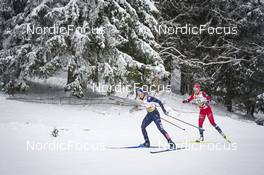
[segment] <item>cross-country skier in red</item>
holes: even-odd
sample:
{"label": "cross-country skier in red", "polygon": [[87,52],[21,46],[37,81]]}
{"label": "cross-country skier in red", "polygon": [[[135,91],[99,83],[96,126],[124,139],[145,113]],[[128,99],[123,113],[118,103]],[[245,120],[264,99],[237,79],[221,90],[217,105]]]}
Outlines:
{"label": "cross-country skier in red", "polygon": [[186,100],[183,100],[183,103],[188,103],[192,101],[193,101],[199,106],[200,110],[198,122],[199,128],[200,138],[196,140],[196,142],[200,142],[204,141],[203,128],[203,124],[206,117],[208,118],[212,126],[214,126],[217,131],[223,136],[223,138],[229,142],[230,142],[227,138],[226,136],[220,128],[215,122],[211,107],[210,108],[209,101],[211,101],[211,97],[206,94],[206,92],[202,91],[201,92],[201,88],[200,84],[196,83],[193,88],[193,92],[191,96]]}

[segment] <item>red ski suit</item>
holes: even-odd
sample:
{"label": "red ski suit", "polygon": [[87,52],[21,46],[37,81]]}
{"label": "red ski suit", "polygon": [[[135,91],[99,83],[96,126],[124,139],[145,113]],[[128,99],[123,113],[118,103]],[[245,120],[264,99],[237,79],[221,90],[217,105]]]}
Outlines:
{"label": "red ski suit", "polygon": [[212,98],[205,93],[207,92],[201,91],[197,94],[196,94],[193,92],[191,96],[188,98],[188,102],[195,100],[199,101],[195,103],[199,104],[198,105],[200,109],[200,111],[198,123],[200,128],[202,128],[206,115],[207,116],[212,126],[213,124],[214,128],[216,125],[212,111],[212,110],[208,103],[211,99]]}

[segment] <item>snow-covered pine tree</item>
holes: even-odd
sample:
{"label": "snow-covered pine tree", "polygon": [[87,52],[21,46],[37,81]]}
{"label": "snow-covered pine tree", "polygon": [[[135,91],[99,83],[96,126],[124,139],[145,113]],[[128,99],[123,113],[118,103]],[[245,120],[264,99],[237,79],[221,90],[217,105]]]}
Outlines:
{"label": "snow-covered pine tree", "polygon": [[[140,83],[145,82],[150,83],[158,76],[161,78],[168,74],[165,70],[162,59],[156,51],[159,45],[155,40],[156,26],[158,24],[156,20],[159,14],[157,9],[151,0],[43,0],[4,0],[0,2],[1,7],[0,14],[0,30],[1,34],[0,53],[0,77],[1,87],[5,90],[15,91],[28,89],[27,81],[32,77],[48,78],[60,70],[67,69],[68,73],[68,82],[65,88],[72,91],[74,95],[81,97],[85,88],[92,83],[103,83],[113,85],[120,82],[124,84],[136,82]],[[75,29],[69,32],[56,32],[54,29],[68,28]],[[45,30],[49,27],[49,31]]]}
{"label": "snow-covered pine tree", "polygon": [[191,26],[195,26],[206,25],[206,27],[236,27],[238,32],[235,34],[224,34],[220,35],[204,32],[198,35],[187,34],[176,34],[164,35],[160,37],[161,49],[160,53],[165,59],[165,61],[171,63],[176,62],[180,65],[182,72],[182,80],[185,87],[181,92],[191,91],[191,87],[194,82],[201,82],[208,92],[218,96],[220,101],[226,105],[230,112],[232,109],[232,101],[236,99],[236,103],[242,103],[247,110],[247,113],[252,116],[254,111],[254,107],[257,95],[264,92],[264,84],[263,80],[264,72],[264,51],[263,47],[264,43],[264,2],[257,0],[233,0],[227,1],[215,0],[207,1],[199,0],[194,2],[190,1],[161,1],[157,0],[158,6],[162,16],[162,24],[176,28],[179,25],[183,26],[187,24]]}

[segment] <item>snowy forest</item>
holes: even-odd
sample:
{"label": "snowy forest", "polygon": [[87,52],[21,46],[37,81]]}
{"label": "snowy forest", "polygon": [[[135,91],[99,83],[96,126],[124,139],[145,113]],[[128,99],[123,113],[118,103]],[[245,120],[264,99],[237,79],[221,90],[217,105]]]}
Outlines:
{"label": "snowy forest", "polygon": [[[120,83],[125,84],[135,83],[150,84],[156,83],[171,84],[171,79],[175,78],[172,72],[178,70],[180,85],[179,90],[181,94],[190,93],[195,82],[201,83],[208,93],[215,97],[216,101],[225,105],[231,113],[233,106],[246,111],[247,117],[252,118],[255,112],[264,111],[264,2],[260,0],[197,0],[193,1],[183,0],[154,0],[20,0],[2,0],[0,10],[0,82],[1,90],[10,94],[27,91],[31,88],[29,81],[35,77],[46,79],[55,75],[61,71],[66,72],[67,83],[65,83],[65,91],[70,91],[72,95],[82,98],[85,94],[85,90],[93,83],[102,83],[112,85]],[[189,27],[203,25],[207,29],[211,27],[226,26],[236,29],[235,33],[220,34],[204,32],[198,34],[170,33],[165,31],[163,26],[172,29],[180,25]],[[86,28],[85,32],[78,30],[73,30],[65,32],[58,32],[62,28],[67,29],[67,26]],[[112,90],[108,95],[115,94]],[[49,31],[45,30],[49,27]]]}

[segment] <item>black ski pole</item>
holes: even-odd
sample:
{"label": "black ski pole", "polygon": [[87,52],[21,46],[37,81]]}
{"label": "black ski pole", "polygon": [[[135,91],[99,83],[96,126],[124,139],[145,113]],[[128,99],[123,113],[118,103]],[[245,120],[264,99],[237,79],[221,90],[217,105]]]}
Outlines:
{"label": "black ski pole", "polygon": [[174,119],[186,124],[193,127],[198,129],[204,131],[204,129],[196,126],[194,125],[179,119],[170,115],[166,115]]}
{"label": "black ski pole", "polygon": [[167,120],[161,117],[161,119],[168,123],[169,123],[174,126],[180,129],[185,131],[185,129]]}

